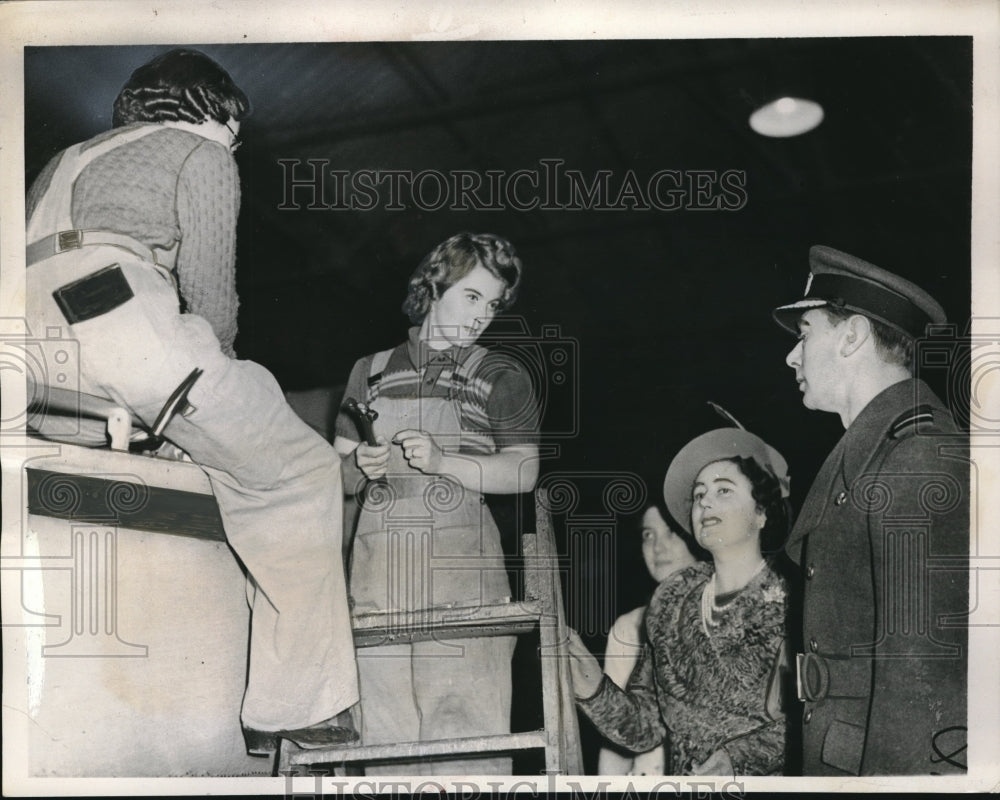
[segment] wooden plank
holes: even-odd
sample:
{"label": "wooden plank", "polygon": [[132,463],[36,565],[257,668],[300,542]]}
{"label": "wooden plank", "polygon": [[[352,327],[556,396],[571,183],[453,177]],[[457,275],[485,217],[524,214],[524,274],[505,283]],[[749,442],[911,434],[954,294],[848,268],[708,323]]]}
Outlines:
{"label": "wooden plank", "polygon": [[521,733],[437,740],[424,742],[409,742],[373,745],[350,745],[311,750],[306,750],[283,742],[279,770],[286,766],[349,762],[400,760],[411,760],[429,757],[512,751],[541,748],[545,746],[545,739],[542,730]]}
{"label": "wooden plank", "polygon": [[365,647],[417,641],[457,639],[486,636],[515,635],[528,632],[537,626],[540,606],[537,602],[526,601],[473,607],[430,609],[413,612],[359,614],[352,619],[356,647]]}
{"label": "wooden plank", "polygon": [[497,636],[519,635],[533,630],[537,623],[537,618],[533,617],[528,621],[520,622],[508,621],[501,624],[472,626],[453,628],[440,627],[435,629],[414,629],[402,631],[388,631],[384,630],[358,631],[354,632],[354,643],[356,648],[361,648],[426,641],[440,641]]}
{"label": "wooden plank", "polygon": [[445,606],[408,612],[370,612],[354,615],[352,623],[355,630],[372,630],[390,627],[416,627],[432,625],[458,626],[507,619],[536,619],[541,605],[536,601],[495,603],[476,606]]}

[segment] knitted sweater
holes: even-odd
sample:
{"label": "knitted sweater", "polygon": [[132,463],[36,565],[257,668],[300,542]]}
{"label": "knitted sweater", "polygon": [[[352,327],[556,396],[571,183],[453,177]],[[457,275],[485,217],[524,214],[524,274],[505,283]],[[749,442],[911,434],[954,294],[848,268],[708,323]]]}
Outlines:
{"label": "knitted sweater", "polygon": [[687,772],[722,747],[729,754],[737,775],[781,773],[785,757],[785,717],[767,705],[773,674],[784,635],[787,592],[783,579],[768,567],[750,581],[728,605],[710,635],[705,634],[701,621],[701,596],[714,568],[701,562],[679,571],[660,584],[649,603],[645,622],[648,641],[624,691],[605,676],[596,695],[578,703],[603,734],[616,743],[639,752],[659,744],[669,726],[676,770]]}
{"label": "knitted sweater", "polygon": [[[91,162],[76,179],[72,200],[72,220],[74,228],[107,230],[128,235],[149,246],[169,249],[177,244],[176,271],[183,309],[208,319],[226,355],[234,356],[238,304],[235,279],[235,243],[240,194],[237,166],[229,151],[221,144],[191,132],[162,125],[162,129],[113,150]],[[29,217],[51,180],[62,154],[50,160],[29,190],[26,206]],[[89,142],[93,144],[134,126],[100,134]]]}

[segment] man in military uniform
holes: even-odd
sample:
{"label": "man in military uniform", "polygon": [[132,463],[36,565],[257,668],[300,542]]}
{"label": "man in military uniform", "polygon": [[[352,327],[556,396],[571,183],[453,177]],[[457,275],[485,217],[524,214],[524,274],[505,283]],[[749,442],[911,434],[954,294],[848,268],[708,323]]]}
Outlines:
{"label": "man in military uniform", "polygon": [[807,408],[838,413],[846,431],[817,474],[786,547],[791,558],[804,567],[803,653],[797,657],[799,692],[803,703],[803,770],[806,775],[901,775],[961,773],[965,769],[969,520],[968,436],[959,431],[950,412],[926,384],[913,378],[913,347],[929,325],[945,323],[944,309],[925,291],[905,279],[848,254],[820,246],[810,249],[810,275],[804,299],[773,311],[778,323],[799,336],[788,358]]}

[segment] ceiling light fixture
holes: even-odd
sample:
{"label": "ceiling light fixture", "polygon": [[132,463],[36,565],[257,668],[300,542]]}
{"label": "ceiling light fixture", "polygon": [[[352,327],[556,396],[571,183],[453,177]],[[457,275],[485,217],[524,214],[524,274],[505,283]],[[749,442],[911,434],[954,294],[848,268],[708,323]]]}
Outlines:
{"label": "ceiling light fixture", "polygon": [[819,125],[824,117],[823,109],[819,104],[809,100],[785,96],[773,101],[753,112],[750,117],[749,122],[752,129],[762,135],[772,137],[789,137],[806,133]]}

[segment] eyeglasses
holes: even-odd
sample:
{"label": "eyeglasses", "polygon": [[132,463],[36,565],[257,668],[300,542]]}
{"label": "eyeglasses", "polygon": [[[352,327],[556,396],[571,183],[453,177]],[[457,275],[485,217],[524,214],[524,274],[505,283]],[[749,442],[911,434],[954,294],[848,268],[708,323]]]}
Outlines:
{"label": "eyeglasses", "polygon": [[230,149],[232,153],[238,150],[242,143],[236,131],[231,128],[228,122],[225,122],[225,126],[232,136],[232,141],[230,144]]}

